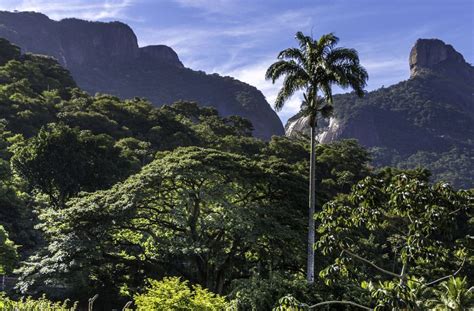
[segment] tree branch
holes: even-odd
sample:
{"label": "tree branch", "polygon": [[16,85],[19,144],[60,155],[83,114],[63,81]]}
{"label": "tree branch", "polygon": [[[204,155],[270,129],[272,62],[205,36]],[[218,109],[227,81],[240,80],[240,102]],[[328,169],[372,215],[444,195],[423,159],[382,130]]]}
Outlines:
{"label": "tree branch", "polygon": [[355,306],[365,310],[370,310],[372,311],[373,309],[356,303],[351,301],[328,301],[324,302],[318,303],[317,304],[310,306],[307,308],[311,309],[326,305],[335,304],[342,304]]}
{"label": "tree branch", "polygon": [[466,257],[464,257],[462,262],[458,269],[453,273],[449,275],[445,276],[435,280],[424,285],[424,287],[429,287],[434,285],[445,280],[455,276],[461,271],[463,267],[466,260]]}
{"label": "tree branch", "polygon": [[376,269],[384,273],[400,279],[402,278],[402,275],[400,275],[384,269],[378,266],[372,262],[366,259],[347,250],[343,249],[342,253],[341,254],[345,252],[346,253],[366,263],[370,265]]}

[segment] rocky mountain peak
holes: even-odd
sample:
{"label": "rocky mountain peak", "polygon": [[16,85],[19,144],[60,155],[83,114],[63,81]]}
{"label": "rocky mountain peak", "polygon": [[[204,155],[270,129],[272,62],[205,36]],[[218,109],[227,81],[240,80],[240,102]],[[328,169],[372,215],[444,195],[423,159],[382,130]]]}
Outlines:
{"label": "rocky mountain peak", "polygon": [[58,22],[58,29],[61,46],[67,59],[79,65],[99,62],[113,58],[122,61],[127,61],[138,56],[138,48],[137,39],[133,31],[128,25],[118,22],[111,22],[107,23],[99,22],[92,22],[76,19],[64,19]]}
{"label": "rocky mountain peak", "polygon": [[54,56],[61,64],[69,69],[79,66],[92,65],[114,62],[132,63],[143,56],[148,61],[157,62],[161,64],[169,63],[174,66],[183,67],[176,53],[169,47],[162,45],[139,48],[135,32],[126,24],[118,21],[108,22],[87,21],[75,18],[68,18],[57,21],[49,19],[46,15],[35,12],[16,12],[0,11],[0,36],[20,46],[23,52],[30,52]]}
{"label": "rocky mountain peak", "polygon": [[140,47],[140,57],[148,59],[151,61],[165,62],[168,64],[178,67],[184,67],[179,58],[176,52],[171,48],[165,45],[149,45],[151,46]]}
{"label": "rocky mountain peak", "polygon": [[409,64],[411,73],[411,77],[413,77],[424,70],[435,70],[442,67],[449,62],[449,66],[456,65],[468,65],[461,54],[454,49],[451,45],[445,44],[442,40],[436,39],[418,39],[411,50],[409,58]]}

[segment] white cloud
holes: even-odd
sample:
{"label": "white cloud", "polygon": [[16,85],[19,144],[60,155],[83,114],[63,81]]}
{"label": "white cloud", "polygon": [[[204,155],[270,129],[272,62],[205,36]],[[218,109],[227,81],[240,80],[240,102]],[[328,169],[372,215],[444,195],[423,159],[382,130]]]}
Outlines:
{"label": "white cloud", "polygon": [[125,13],[125,10],[131,6],[134,2],[134,0],[92,0],[88,1],[78,0],[72,0],[68,1],[60,0],[2,0],[0,3],[0,9],[5,10],[32,11],[41,12],[56,20],[69,17],[74,17],[89,20],[118,19],[131,20]]}

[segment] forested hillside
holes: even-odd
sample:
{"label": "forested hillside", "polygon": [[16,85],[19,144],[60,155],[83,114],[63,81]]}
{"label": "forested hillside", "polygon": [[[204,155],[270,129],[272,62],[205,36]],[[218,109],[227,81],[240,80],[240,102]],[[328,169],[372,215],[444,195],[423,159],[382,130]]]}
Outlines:
{"label": "forested hillside", "polygon": [[[0,273],[16,278],[16,288],[7,288],[8,298],[0,295],[0,307],[10,310],[29,304],[41,304],[43,309],[66,310],[64,306],[54,305],[46,299],[79,301],[77,307],[85,309],[89,298],[99,294],[94,307],[105,310],[121,309],[128,300],[139,310],[269,310],[273,308],[306,308],[303,302],[316,303],[331,300],[351,300],[362,305],[389,309],[408,305],[428,309],[446,302],[443,297],[464,299],[461,305],[472,305],[467,283],[473,278],[472,235],[473,191],[455,190],[446,184],[430,184],[426,170],[405,171],[390,168],[376,173],[369,165],[371,155],[353,140],[344,140],[316,147],[317,249],[316,271],[320,274],[315,284],[307,284],[304,275],[307,227],[309,145],[306,138],[274,137],[267,142],[252,136],[252,123],[239,116],[221,116],[216,109],[189,102],[179,102],[157,108],[141,97],[124,100],[105,94],[89,95],[77,87],[69,72],[49,57],[21,53],[18,47],[0,38]],[[47,297],[36,301],[16,302],[18,295],[31,295],[37,298],[43,294]]]}
{"label": "forested hillside", "polygon": [[52,56],[63,66],[69,70],[80,88],[90,94],[101,93],[113,94],[123,99],[137,96],[147,98],[154,106],[159,106],[177,101],[195,101],[201,106],[209,106],[217,109],[222,116],[238,115],[253,121],[254,136],[269,140],[271,136],[284,134],[283,125],[260,91],[252,86],[232,78],[193,70],[184,66],[175,51],[164,45],[154,45],[139,47],[133,30],[126,24],[119,22],[93,22],[72,18],[55,21],[40,13],[32,12],[12,12],[0,11],[0,38],[4,38],[21,47],[26,52]]}
{"label": "forested hillside", "polygon": [[[320,129],[319,140],[324,143],[340,139],[354,138],[373,152],[373,164],[378,167],[391,166],[402,168],[426,167],[432,171],[433,180],[448,182],[459,188],[470,188],[474,186],[474,67],[466,62],[461,54],[455,51],[453,47],[439,40],[429,39],[419,39],[410,53],[411,78],[405,81],[369,92],[362,99],[352,94],[335,95],[335,113],[329,124],[322,120]],[[286,127],[289,135],[305,128],[303,124],[298,124],[299,114],[290,119]]]}

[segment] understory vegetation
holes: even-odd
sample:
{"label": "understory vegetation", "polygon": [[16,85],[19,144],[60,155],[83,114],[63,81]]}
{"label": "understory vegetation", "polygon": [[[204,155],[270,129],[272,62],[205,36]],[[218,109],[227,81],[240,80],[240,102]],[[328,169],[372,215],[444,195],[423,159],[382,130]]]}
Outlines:
{"label": "understory vegetation", "polygon": [[0,273],[14,279],[0,297],[0,310],[85,310],[95,295],[94,307],[102,310],[121,309],[127,304],[130,310],[309,310],[333,300],[353,303],[330,305],[331,310],[354,310],[361,308],[383,310],[466,310],[473,307],[474,256],[472,251],[474,191],[455,189],[445,182],[431,183],[429,170],[375,169],[370,165],[371,154],[352,139],[316,146],[315,171],[316,206],[315,283],[308,284],[305,277],[310,139],[304,136],[296,138],[278,137],[265,141],[252,137],[252,124],[241,116],[221,117],[215,109],[192,102],[179,102],[157,108],[143,98],[124,100],[105,94],[89,95],[77,87],[68,72],[48,57],[20,53],[18,48],[0,38]]}

